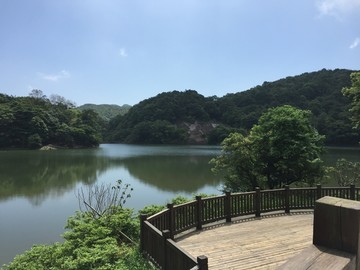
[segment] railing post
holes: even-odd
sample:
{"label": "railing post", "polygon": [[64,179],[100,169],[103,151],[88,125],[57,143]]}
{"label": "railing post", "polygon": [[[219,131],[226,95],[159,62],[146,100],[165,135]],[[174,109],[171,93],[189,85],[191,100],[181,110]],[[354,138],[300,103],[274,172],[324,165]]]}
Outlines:
{"label": "railing post", "polygon": [[355,190],[356,192],[355,186],[356,185],[352,184],[350,186],[350,199],[352,200],[356,200],[355,195]]}
{"label": "railing post", "polygon": [[198,269],[201,270],[208,270],[208,258],[206,256],[202,255],[197,257]]}
{"label": "railing post", "polygon": [[163,244],[164,248],[163,253],[164,258],[163,263],[163,269],[165,270],[169,269],[168,264],[167,244],[167,240],[172,237],[171,236],[171,235],[169,230],[164,230],[162,231],[163,239]]}
{"label": "railing post", "polygon": [[316,191],[317,197],[317,199],[320,199],[322,196],[322,189],[321,184],[317,184],[316,187],[316,189],[317,193]]}
{"label": "railing post", "polygon": [[201,196],[196,196],[196,202],[197,200],[196,207],[196,218],[197,224],[196,228],[197,230],[201,230],[202,228],[202,200]]}
{"label": "railing post", "polygon": [[174,239],[175,220],[173,209],[174,206],[173,203],[169,203],[168,205],[167,203],[167,207],[169,211],[169,224],[170,238],[173,239]]}
{"label": "railing post", "polygon": [[146,220],[148,216],[149,215],[143,214],[141,214],[140,217],[140,252],[144,252],[145,246],[145,240],[144,223]]}
{"label": "railing post", "polygon": [[285,213],[289,214],[290,212],[290,190],[289,185],[285,185],[285,190],[284,188],[285,196]]}
{"label": "railing post", "polygon": [[256,194],[255,192],[255,215],[256,217],[260,217],[261,215],[261,194],[260,189],[261,188],[257,187],[255,189]]}
{"label": "railing post", "polygon": [[225,200],[224,205],[225,209],[224,210],[226,217],[226,222],[231,222],[231,211],[232,213],[231,204],[231,192],[227,191],[225,193]]}

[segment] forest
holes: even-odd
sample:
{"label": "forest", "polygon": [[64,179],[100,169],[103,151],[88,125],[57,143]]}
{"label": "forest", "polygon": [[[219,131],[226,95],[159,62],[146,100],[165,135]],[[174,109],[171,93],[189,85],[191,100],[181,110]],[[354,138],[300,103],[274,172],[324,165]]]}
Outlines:
{"label": "forest", "polygon": [[350,74],[355,71],[342,69],[330,70],[324,69],[316,72],[306,73],[297,76],[285,78],[274,82],[266,82],[249,90],[226,95],[222,97],[213,96],[205,97],[192,90],[166,92],[142,101],[130,109],[127,114],[118,116],[110,120],[105,140],[112,142],[135,143],[194,143],[189,139],[192,131],[188,124],[198,123],[199,134],[203,137],[202,143],[209,144],[219,144],[230,132],[237,131],[246,134],[258,120],[261,115],[269,108],[285,105],[289,105],[312,112],[313,124],[320,134],[325,135],[325,145],[334,145],[345,146],[358,145],[360,134],[352,128],[349,110],[351,101],[341,93],[341,89],[351,86]]}
{"label": "forest", "polygon": [[16,97],[0,94],[0,148],[39,148],[44,145],[51,144],[66,147],[93,147],[105,142],[116,143],[149,144],[218,144],[232,132],[237,131],[245,135],[257,122],[259,118],[267,109],[283,105],[290,105],[300,109],[309,110],[312,114],[312,123],[321,135],[325,135],[325,144],[336,146],[356,146],[360,140],[360,134],[352,127],[351,118],[349,110],[351,101],[341,93],[342,89],[351,85],[350,74],[355,71],[343,69],[328,70],[324,69],[319,71],[306,73],[296,76],[289,77],[272,82],[266,82],[248,90],[229,94],[222,97],[212,96],[206,97],[193,90],[163,92],[154,97],[146,99],[133,106],[103,105],[88,104],[78,107],[72,102],[60,96],[47,97],[43,95],[41,90],[34,90],[26,97]]}
{"label": "forest", "polygon": [[0,148],[4,148],[8,149],[15,148],[24,148],[36,149],[46,145],[56,145],[56,147],[97,147],[102,140],[102,132],[106,126],[106,122],[100,118],[100,116],[92,110],[80,110],[74,107],[73,103],[60,96],[54,96],[51,100],[43,95],[41,90],[33,90],[28,97],[16,97],[0,94]]}

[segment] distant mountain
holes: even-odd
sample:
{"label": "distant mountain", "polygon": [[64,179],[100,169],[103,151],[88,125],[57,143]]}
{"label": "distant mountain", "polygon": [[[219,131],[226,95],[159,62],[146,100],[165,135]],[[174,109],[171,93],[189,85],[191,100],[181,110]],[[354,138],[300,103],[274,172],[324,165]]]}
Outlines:
{"label": "distant mountain", "polygon": [[112,118],[118,115],[122,115],[126,114],[131,107],[131,106],[126,104],[121,106],[117,105],[113,105],[103,104],[99,105],[93,104],[85,104],[83,105],[78,107],[78,109],[83,110],[91,109],[98,113],[101,118],[107,121],[108,121]]}
{"label": "distant mountain", "polygon": [[261,114],[269,108],[287,104],[302,109],[310,110],[313,114],[313,123],[320,133],[326,136],[326,145],[358,145],[360,134],[354,130],[349,119],[349,100],[341,94],[341,88],[351,86],[350,74],[355,71],[342,69],[330,70],[323,69],[319,71],[306,73],[297,76],[289,77],[273,82],[266,82],[249,90],[227,95],[223,97],[205,97],[192,90],[166,92],[145,100],[130,108],[127,114],[114,117],[110,121],[106,136],[106,140],[113,142],[166,144],[171,143],[218,143],[231,132],[235,130],[246,132],[256,123]]}

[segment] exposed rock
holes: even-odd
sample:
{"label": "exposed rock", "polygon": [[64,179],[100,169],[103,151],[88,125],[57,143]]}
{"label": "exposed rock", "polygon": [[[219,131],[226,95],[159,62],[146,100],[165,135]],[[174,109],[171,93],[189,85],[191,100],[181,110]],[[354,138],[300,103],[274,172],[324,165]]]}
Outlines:
{"label": "exposed rock", "polygon": [[44,151],[53,150],[57,150],[57,148],[53,145],[49,144],[49,145],[44,146],[39,149],[40,150]]}
{"label": "exposed rock", "polygon": [[197,122],[191,123],[184,122],[180,124],[178,126],[186,129],[189,136],[188,139],[188,143],[193,144],[206,144],[207,142],[207,135],[219,124],[207,122],[206,123],[202,123],[195,121]]}

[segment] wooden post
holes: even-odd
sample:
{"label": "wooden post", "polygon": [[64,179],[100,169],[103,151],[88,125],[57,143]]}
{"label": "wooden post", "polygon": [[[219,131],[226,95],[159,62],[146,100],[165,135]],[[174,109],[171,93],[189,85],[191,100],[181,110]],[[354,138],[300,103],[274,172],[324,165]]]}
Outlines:
{"label": "wooden post", "polygon": [[338,268],[339,269],[360,269],[360,259],[359,261],[360,253],[359,239],[360,231],[360,202],[351,200],[327,196],[326,196],[316,201],[314,212],[313,233],[313,244],[332,249],[347,252],[348,254],[352,254],[356,256],[356,261],[352,267]]}
{"label": "wooden post", "polygon": [[201,270],[208,270],[208,258],[206,256],[202,255],[197,257],[198,269]]}
{"label": "wooden post", "polygon": [[285,213],[289,214],[290,212],[290,190],[289,185],[285,185],[285,191],[284,189],[285,195]]}
{"label": "wooden post", "polygon": [[226,222],[231,222],[231,211],[232,213],[231,204],[231,192],[227,191],[225,193],[226,198],[225,196],[224,208],[225,207],[224,211],[226,216]]}
{"label": "wooden post", "polygon": [[164,258],[163,261],[163,269],[165,270],[169,269],[168,264],[168,258],[167,245],[167,241],[170,237],[171,239],[171,235],[169,230],[164,230],[162,231],[163,239],[163,244],[164,248],[163,253]]}
{"label": "wooden post", "polygon": [[169,203],[168,205],[167,203],[167,207],[169,211],[169,223],[168,225],[170,233],[170,238],[174,240],[175,221],[175,219],[173,209],[174,205],[173,203]]}
{"label": "wooden post", "polygon": [[198,230],[202,230],[202,200],[201,196],[196,196],[196,202],[197,200],[196,209],[196,222],[197,224],[196,229]]}
{"label": "wooden post", "polygon": [[141,214],[140,217],[140,252],[144,252],[145,246],[145,234],[144,223],[146,220],[148,216],[145,214]]}
{"label": "wooden post", "polygon": [[256,192],[254,197],[255,199],[255,215],[256,217],[260,217],[261,215],[261,194],[260,189],[261,188],[257,187],[255,188],[255,192]]}
{"label": "wooden post", "polygon": [[315,199],[320,199],[322,196],[322,189],[321,184],[317,184],[316,187],[317,189],[315,190],[317,191],[316,193],[317,195],[316,194],[317,198]]}
{"label": "wooden post", "polygon": [[356,200],[356,196],[355,195],[356,189],[354,184],[351,184],[350,187],[350,199],[352,200]]}

